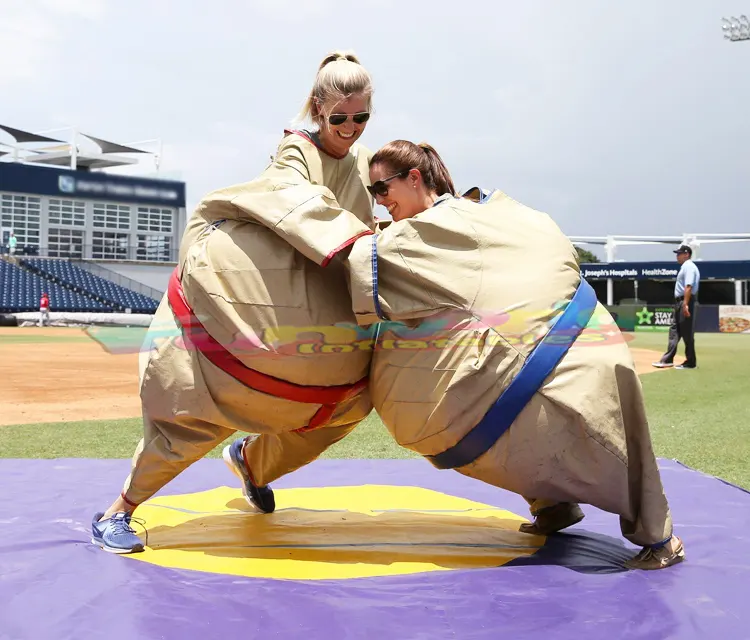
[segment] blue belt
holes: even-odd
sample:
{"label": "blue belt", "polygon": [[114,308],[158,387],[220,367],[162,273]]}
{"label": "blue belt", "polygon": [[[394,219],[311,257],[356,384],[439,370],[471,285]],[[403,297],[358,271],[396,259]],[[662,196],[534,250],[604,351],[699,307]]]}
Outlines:
{"label": "blue belt", "polygon": [[573,298],[540,343],[535,347],[515,377],[478,424],[456,444],[440,454],[425,457],[438,469],[452,469],[462,467],[472,462],[491,448],[510,426],[555,368],[590,320],[597,305],[597,297],[591,285],[582,278]]}

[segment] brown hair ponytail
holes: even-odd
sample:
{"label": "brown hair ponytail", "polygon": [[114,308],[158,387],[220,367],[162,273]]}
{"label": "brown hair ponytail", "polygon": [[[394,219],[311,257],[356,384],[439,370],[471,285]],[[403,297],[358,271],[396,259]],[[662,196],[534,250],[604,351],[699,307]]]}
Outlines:
{"label": "brown hair ponytail", "polygon": [[427,188],[439,196],[446,194],[456,195],[455,187],[449,172],[442,159],[434,148],[426,143],[415,144],[405,140],[397,140],[387,144],[374,154],[370,162],[371,166],[377,164],[386,164],[393,174],[412,169],[418,169],[421,174]]}
{"label": "brown hair ponytail", "polygon": [[426,143],[420,143],[418,146],[423,150],[428,159],[432,181],[434,188],[438,195],[442,195],[446,193],[453,195],[456,193],[455,187],[449,172],[442,159],[434,148],[430,145]]}

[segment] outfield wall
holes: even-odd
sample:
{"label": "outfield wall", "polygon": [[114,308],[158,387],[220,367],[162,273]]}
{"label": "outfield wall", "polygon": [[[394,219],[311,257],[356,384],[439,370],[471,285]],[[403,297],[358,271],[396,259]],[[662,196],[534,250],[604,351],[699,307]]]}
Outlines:
{"label": "outfield wall", "polygon": [[[674,301],[675,282],[680,266],[676,261],[668,262],[640,262],[584,263],[580,264],[582,276],[587,279],[596,291],[598,299],[609,306],[633,304],[667,306]],[[718,261],[695,261],[700,273],[700,288],[697,301],[707,306],[750,305],[750,260]]]}
{"label": "outfield wall", "polygon": [[[607,306],[622,331],[649,332],[668,331],[673,319],[673,307],[668,305],[641,304],[624,304]],[[750,305],[703,305],[697,304],[695,314],[695,331],[706,333],[745,333],[750,335]]]}

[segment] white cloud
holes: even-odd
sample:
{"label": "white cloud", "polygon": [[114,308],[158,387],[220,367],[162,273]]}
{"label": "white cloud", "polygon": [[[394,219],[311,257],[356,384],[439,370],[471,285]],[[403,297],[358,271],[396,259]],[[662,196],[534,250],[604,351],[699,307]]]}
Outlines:
{"label": "white cloud", "polygon": [[32,2],[29,4],[40,4],[41,8],[45,8],[57,14],[71,14],[77,17],[92,20],[99,20],[104,17],[106,10],[106,0],[42,0],[36,3]]}
{"label": "white cloud", "polygon": [[35,80],[43,70],[44,61],[57,50],[65,46],[65,35],[70,22],[64,19],[71,16],[77,19],[101,20],[106,12],[105,0],[0,0],[0,81],[26,81]]}
{"label": "white cloud", "polygon": [[238,121],[222,121],[211,124],[184,142],[164,145],[162,169],[166,176],[178,171],[187,186],[187,208],[190,213],[199,200],[210,191],[253,179],[258,174],[263,170],[276,150],[281,138],[277,132],[271,133]]}
{"label": "white cloud", "polygon": [[[215,0],[205,3],[177,0],[0,0],[0,82],[4,123],[34,131],[69,125],[120,143],[159,136],[165,140],[163,175],[183,175],[191,205],[209,190],[253,177],[262,169],[308,91],[320,58],[332,48],[354,48],[374,77],[376,112],[362,141],[373,150],[396,137],[432,143],[444,157],[457,184],[501,188],[531,206],[547,210],[569,233],[670,233],[715,226],[727,231],[743,227],[750,198],[746,152],[750,139],[747,123],[746,46],[723,41],[719,16],[733,13],[701,0],[666,0],[648,5],[581,0],[573,3],[472,0],[405,3],[392,0],[363,0],[355,6],[341,0]],[[147,159],[139,170],[153,171]]]}
{"label": "white cloud", "polygon": [[5,2],[0,5],[0,54],[4,62],[0,65],[0,80],[10,80],[32,78],[44,55],[47,48],[57,38],[57,30],[50,20],[38,20],[40,13],[38,8],[24,2]]}
{"label": "white cloud", "polygon": [[315,0],[314,2],[297,0],[255,0],[253,3],[253,9],[262,16],[277,18],[281,18],[287,20],[299,21],[331,11],[334,0]]}

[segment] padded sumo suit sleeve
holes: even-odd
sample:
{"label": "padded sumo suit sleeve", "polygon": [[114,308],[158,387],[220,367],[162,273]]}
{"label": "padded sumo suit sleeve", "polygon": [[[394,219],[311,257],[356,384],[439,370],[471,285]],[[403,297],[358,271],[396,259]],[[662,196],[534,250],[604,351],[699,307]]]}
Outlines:
{"label": "padded sumo suit sleeve", "polygon": [[372,234],[371,228],[351,213],[340,207],[332,191],[327,187],[310,182],[310,172],[303,152],[296,140],[296,136],[292,135],[284,139],[273,162],[265,171],[262,178],[243,186],[231,200],[237,218],[252,220],[272,230],[307,258],[319,265],[326,266],[333,256],[361,236]]}
{"label": "padded sumo suit sleeve", "polygon": [[[391,224],[379,235],[357,239],[346,261],[354,312],[360,325],[367,325],[383,320],[403,321],[418,320],[448,309],[467,310],[471,308],[481,280],[481,258],[478,244],[472,232],[468,230],[447,202],[425,212],[418,217]],[[451,269],[446,272],[445,263],[450,263]]]}
{"label": "padded sumo suit sleeve", "polygon": [[[282,140],[275,158],[258,178],[207,194],[187,223],[180,247],[179,279],[185,303],[203,326],[195,333],[212,337],[221,348],[257,375],[274,378],[287,387],[352,387],[369,373],[370,351],[300,353],[299,345],[315,341],[316,328],[325,341],[330,331],[340,336],[354,322],[343,267],[333,263],[324,271],[321,266],[336,248],[373,229],[372,199],[366,189],[368,149],[355,144],[348,155],[340,159],[325,155],[312,142],[292,132]],[[134,456],[131,474],[123,487],[123,496],[133,506],[141,503],[236,431],[260,434],[244,448],[256,481],[264,484],[307,463],[344,436],[372,411],[368,388],[335,404],[334,412],[320,429],[301,432],[324,405],[290,399],[252,388],[194,348],[165,295],[152,324],[148,344],[143,351],[140,389],[144,418],[144,436]],[[298,333],[312,328],[301,339]]]}

